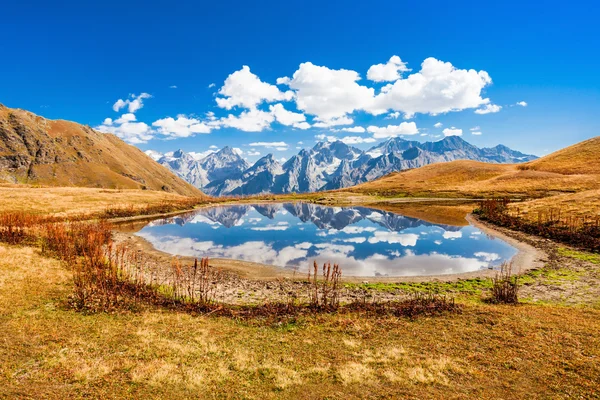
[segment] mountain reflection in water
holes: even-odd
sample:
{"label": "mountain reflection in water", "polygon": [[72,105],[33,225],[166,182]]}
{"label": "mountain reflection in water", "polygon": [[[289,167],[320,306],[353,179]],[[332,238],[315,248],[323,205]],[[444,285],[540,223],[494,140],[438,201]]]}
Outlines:
{"label": "mountain reflection in water", "polygon": [[489,237],[473,226],[457,226],[436,224],[390,212],[363,207],[329,207],[305,203],[271,204],[223,206],[207,208],[183,215],[154,221],[147,225],[137,234],[150,242],[159,250],[176,255],[218,258],[230,258],[306,271],[311,261],[340,263],[345,276],[411,276],[461,273],[496,267],[516,254],[516,249],[501,240]]}

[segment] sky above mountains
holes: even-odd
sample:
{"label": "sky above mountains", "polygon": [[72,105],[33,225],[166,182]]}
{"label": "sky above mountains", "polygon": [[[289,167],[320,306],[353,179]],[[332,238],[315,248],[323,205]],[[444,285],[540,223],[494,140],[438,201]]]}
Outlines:
{"label": "sky above mountains", "polygon": [[46,117],[72,120],[115,134],[144,150],[171,151],[179,148],[201,154],[229,144],[251,162],[272,151],[278,159],[287,158],[320,140],[340,140],[364,149],[390,137],[401,136],[411,140],[433,141],[455,134],[478,146],[493,146],[500,143],[524,152],[541,155],[599,134],[600,126],[597,116],[600,109],[600,37],[595,19],[600,7],[592,2],[547,3],[543,6],[508,0],[497,5],[460,1],[445,5],[440,2],[285,2],[265,1],[255,4],[244,2],[112,2],[26,2],[4,4],[1,26],[0,101],[8,106],[27,109]]}

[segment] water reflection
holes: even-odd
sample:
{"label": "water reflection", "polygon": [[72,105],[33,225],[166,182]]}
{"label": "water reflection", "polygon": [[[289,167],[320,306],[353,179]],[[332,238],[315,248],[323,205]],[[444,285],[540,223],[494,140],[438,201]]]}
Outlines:
{"label": "water reflection", "polygon": [[516,250],[501,240],[489,238],[473,226],[462,227],[432,223],[390,212],[362,207],[328,207],[305,203],[272,204],[223,206],[204,209],[185,215],[153,221],[137,234],[149,241],[158,249],[173,254],[188,256],[230,258],[297,269],[304,272],[313,259],[341,263],[345,276],[407,276],[449,274],[467,272],[496,267],[516,254]]}

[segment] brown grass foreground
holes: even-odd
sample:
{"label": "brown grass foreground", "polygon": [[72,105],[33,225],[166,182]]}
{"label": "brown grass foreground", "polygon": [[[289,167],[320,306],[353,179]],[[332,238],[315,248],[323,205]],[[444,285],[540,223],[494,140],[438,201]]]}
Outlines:
{"label": "brown grass foreground", "polygon": [[43,257],[33,248],[0,246],[0,398],[188,398],[227,397],[262,398],[353,398],[376,397],[455,398],[547,398],[568,397],[591,398],[599,395],[600,357],[600,310],[533,305],[505,306],[478,304],[467,305],[462,314],[412,320],[392,317],[366,318],[359,314],[331,314],[300,318],[281,325],[265,325],[258,322],[239,322],[228,318],[201,316],[150,308],[140,313],[126,313],[83,315],[63,306],[63,300],[71,293],[72,277],[59,261]]}

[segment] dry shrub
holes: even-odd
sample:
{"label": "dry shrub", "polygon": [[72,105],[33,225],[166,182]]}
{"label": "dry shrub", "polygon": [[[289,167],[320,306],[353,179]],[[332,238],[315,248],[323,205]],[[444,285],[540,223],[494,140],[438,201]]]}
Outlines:
{"label": "dry shrub", "polygon": [[20,244],[31,239],[35,238],[34,228],[40,223],[41,219],[39,216],[28,214],[21,212],[6,212],[4,213],[0,213],[0,241],[10,244]]}
{"label": "dry shrub", "polygon": [[505,263],[501,264],[501,268],[493,279],[493,284],[491,294],[490,302],[502,304],[518,304],[518,293],[519,289],[518,276],[513,274],[512,270],[513,268],[512,263]]}
{"label": "dry shrub", "polygon": [[171,265],[172,272],[171,287],[171,295],[174,301],[185,304],[197,304],[205,306],[216,303],[216,296],[219,283],[223,281],[223,275],[222,271],[212,268],[209,264],[209,258],[202,258],[199,265],[198,259],[195,259],[194,264],[185,266],[181,264],[180,259],[174,259]]}
{"label": "dry shrub", "polygon": [[338,264],[331,265],[331,263],[324,263],[322,270],[322,279],[318,279],[318,265],[316,261],[313,262],[313,270],[312,281],[310,267],[308,272],[309,292],[310,305],[315,308],[322,309],[337,309],[339,305],[340,293],[340,279],[342,275],[342,270]]}
{"label": "dry shrub", "polygon": [[398,317],[408,317],[413,319],[422,316],[434,316],[449,312],[458,313],[462,311],[462,305],[455,303],[454,298],[450,298],[436,293],[424,293],[418,292],[410,295],[408,299],[400,301],[376,302],[370,302],[358,301],[350,304],[345,307],[348,310],[363,312],[380,316],[383,315],[392,315]]}
{"label": "dry shrub", "polygon": [[596,215],[579,216],[570,214],[559,209],[553,208],[538,212],[535,218],[527,217],[521,215],[519,208],[515,208],[512,212],[508,207],[508,199],[491,199],[482,201],[479,206],[474,212],[482,219],[499,226],[551,239],[577,247],[593,251],[600,252],[600,218]]}

